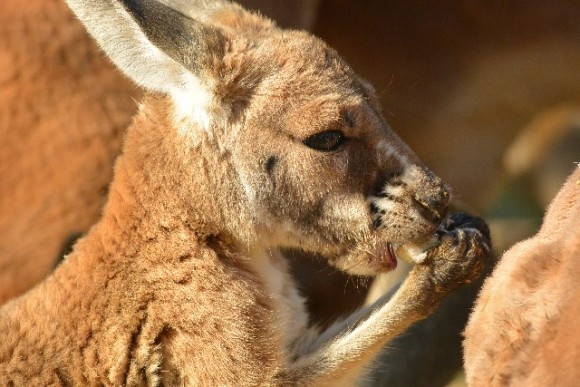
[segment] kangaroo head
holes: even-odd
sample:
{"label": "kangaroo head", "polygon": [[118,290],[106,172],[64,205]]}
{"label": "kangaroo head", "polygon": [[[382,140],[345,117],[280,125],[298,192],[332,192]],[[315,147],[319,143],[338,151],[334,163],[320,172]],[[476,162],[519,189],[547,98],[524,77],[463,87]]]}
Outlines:
{"label": "kangaroo head", "polygon": [[[184,159],[183,165],[199,165],[202,158],[206,173],[192,167],[171,169],[172,162],[164,166],[167,174],[175,174],[184,187],[175,194],[184,195],[193,208],[199,201],[210,202],[217,229],[235,243],[248,248],[297,247],[321,254],[337,267],[355,274],[369,274],[394,268],[393,246],[424,241],[432,236],[446,210],[450,195],[443,182],[431,173],[389,127],[383,118],[376,94],[370,85],[356,75],[337,53],[320,40],[305,32],[278,29],[273,23],[234,4],[222,1],[147,0],[97,1],[67,0],[70,6],[116,65],[137,83],[153,92],[162,94],[168,119],[153,133],[140,132],[142,137],[161,135],[159,141],[172,141],[176,157]],[[148,98],[141,110],[147,112],[147,104],[159,104],[159,99]]]}

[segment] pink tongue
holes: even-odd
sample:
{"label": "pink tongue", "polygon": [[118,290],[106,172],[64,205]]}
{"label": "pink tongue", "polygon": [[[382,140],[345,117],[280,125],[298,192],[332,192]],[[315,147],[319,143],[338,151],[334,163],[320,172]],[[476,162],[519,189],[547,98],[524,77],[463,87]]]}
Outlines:
{"label": "pink tongue", "polygon": [[384,255],[386,260],[392,268],[394,270],[397,266],[397,261],[394,255],[392,247],[389,242],[385,248],[385,253]]}
{"label": "pink tongue", "polygon": [[397,267],[397,260],[390,255],[392,254],[387,254],[387,261],[388,261],[390,266],[394,269]]}

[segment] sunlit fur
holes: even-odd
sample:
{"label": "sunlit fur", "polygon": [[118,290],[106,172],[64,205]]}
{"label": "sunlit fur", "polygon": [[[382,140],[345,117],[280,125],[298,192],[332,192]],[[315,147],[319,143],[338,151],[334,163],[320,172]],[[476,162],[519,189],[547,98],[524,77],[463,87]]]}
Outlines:
{"label": "sunlit fur", "polygon": [[536,235],[513,246],[502,257],[492,275],[485,283],[465,332],[465,365],[468,383],[472,386],[505,386],[509,385],[542,386],[571,386],[576,384],[580,377],[578,362],[580,358],[580,336],[577,331],[580,324],[580,300],[577,295],[580,284],[580,232],[577,225],[580,215],[580,170],[577,166],[548,209],[542,227]]}
{"label": "sunlit fur", "polygon": [[[178,13],[153,1],[67,1],[113,62],[131,79],[149,90],[127,132],[101,219],[52,275],[30,292],[0,308],[0,329],[7,338],[0,343],[0,375],[14,384],[40,384],[259,385],[351,385],[363,372],[381,347],[415,321],[429,315],[448,292],[477,276],[489,251],[488,235],[468,227],[468,216],[441,224],[450,197],[446,185],[429,171],[385,123],[372,88],[362,80],[322,41],[304,32],[280,30],[269,21],[228,2],[188,2]],[[420,243],[432,239],[439,226],[438,241],[392,299],[385,298],[321,332],[308,326],[304,306],[278,247],[300,247],[326,257],[332,264],[351,273],[368,274],[391,270],[386,244]],[[306,137],[328,130],[341,130],[347,139],[341,148],[327,153],[304,145]]]}

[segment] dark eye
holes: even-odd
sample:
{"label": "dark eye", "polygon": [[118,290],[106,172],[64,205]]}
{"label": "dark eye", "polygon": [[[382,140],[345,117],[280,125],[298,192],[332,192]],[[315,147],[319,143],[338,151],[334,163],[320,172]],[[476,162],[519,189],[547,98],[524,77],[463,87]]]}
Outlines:
{"label": "dark eye", "polygon": [[309,137],[302,142],[309,147],[321,151],[329,152],[338,150],[345,142],[346,140],[343,134],[340,130],[330,130],[315,134]]}

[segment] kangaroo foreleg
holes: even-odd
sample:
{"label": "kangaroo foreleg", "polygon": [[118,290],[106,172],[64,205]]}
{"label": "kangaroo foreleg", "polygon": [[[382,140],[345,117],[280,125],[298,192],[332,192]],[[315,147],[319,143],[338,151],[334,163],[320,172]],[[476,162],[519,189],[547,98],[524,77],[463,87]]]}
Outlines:
{"label": "kangaroo foreleg", "polygon": [[282,384],[301,385],[325,385],[341,383],[351,384],[365,369],[384,345],[407,329],[411,324],[430,315],[437,307],[446,295],[458,287],[475,280],[484,267],[490,252],[489,230],[482,220],[461,214],[456,214],[444,221],[438,234],[440,241],[438,246],[428,251],[426,260],[414,268],[393,297],[385,295],[374,304],[357,311],[346,319],[333,325],[319,335],[313,337],[297,348],[295,360],[280,376]]}

